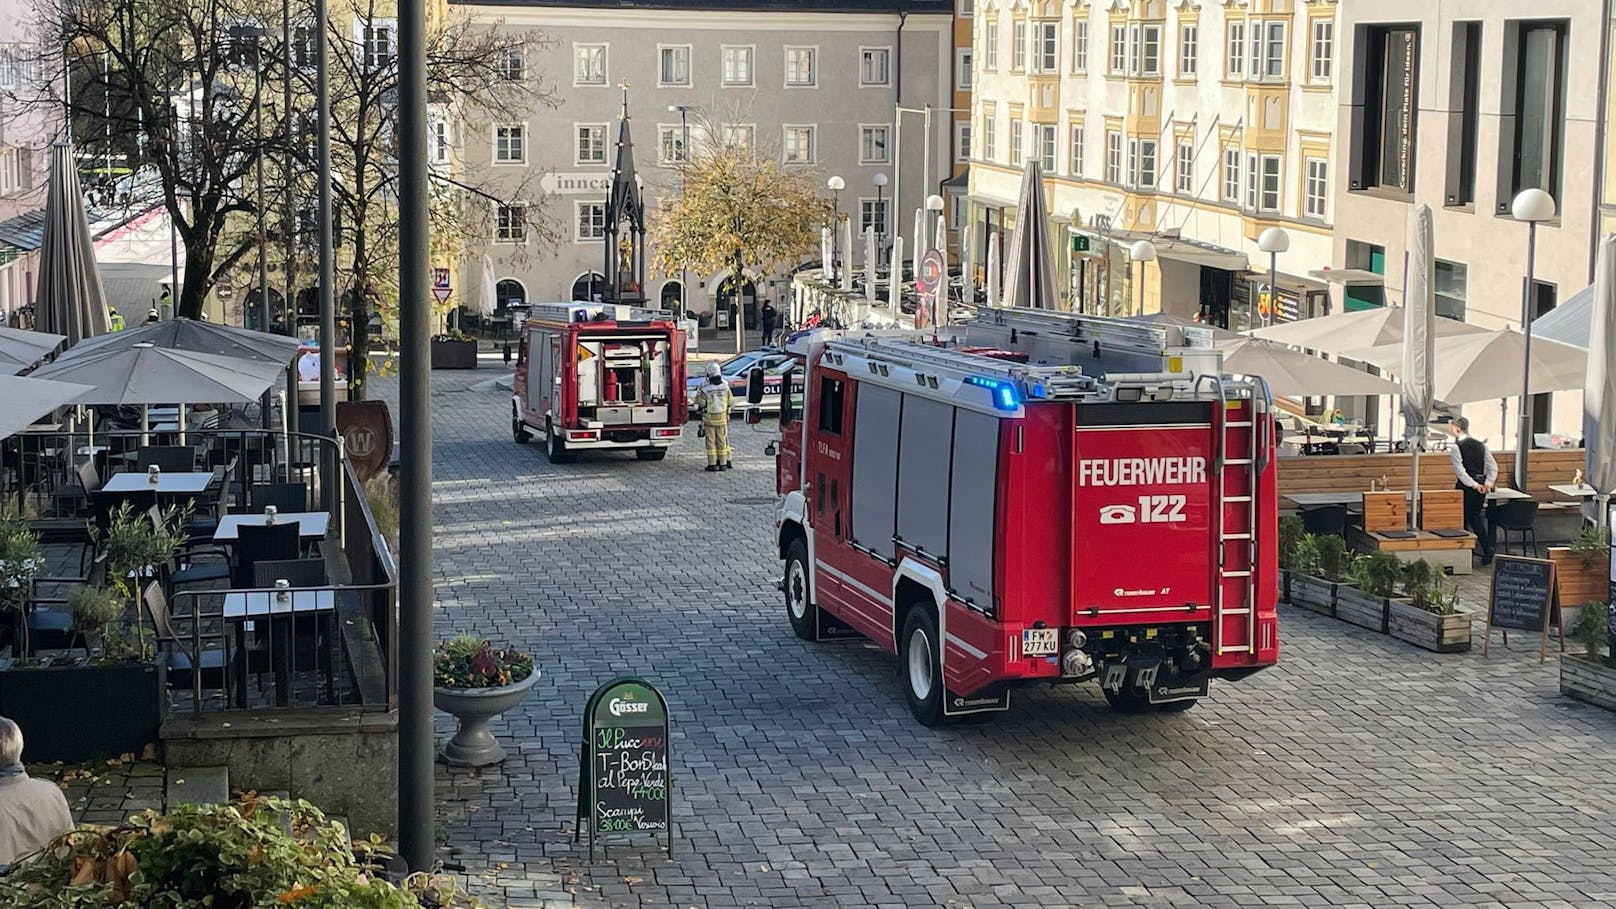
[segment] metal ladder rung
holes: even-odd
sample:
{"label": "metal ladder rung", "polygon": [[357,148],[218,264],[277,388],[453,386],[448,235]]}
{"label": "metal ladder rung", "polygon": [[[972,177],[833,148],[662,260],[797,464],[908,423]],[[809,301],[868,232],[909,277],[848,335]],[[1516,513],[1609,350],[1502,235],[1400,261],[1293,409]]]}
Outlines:
{"label": "metal ladder rung", "polygon": [[1251,610],[1248,606],[1248,608],[1236,609],[1227,609],[1223,610],[1223,615],[1246,615],[1250,614]]}
{"label": "metal ladder rung", "polygon": [[1253,501],[1253,497],[1248,495],[1242,496],[1224,496],[1222,501],[1226,504],[1233,503],[1248,503]]}
{"label": "metal ladder rung", "polygon": [[1226,571],[1220,570],[1220,577],[1225,578],[1244,578],[1251,577],[1253,572],[1249,570]]}
{"label": "metal ladder rung", "polygon": [[1225,428],[1249,428],[1255,425],[1253,422],[1227,422],[1223,424]]}
{"label": "metal ladder rung", "polygon": [[1224,460],[1224,465],[1251,465],[1255,463],[1255,460],[1250,458],[1229,458]]}
{"label": "metal ladder rung", "polygon": [[1249,541],[1253,538],[1253,534],[1249,532],[1245,533],[1227,534],[1221,536],[1220,539],[1225,541],[1238,540],[1245,540]]}

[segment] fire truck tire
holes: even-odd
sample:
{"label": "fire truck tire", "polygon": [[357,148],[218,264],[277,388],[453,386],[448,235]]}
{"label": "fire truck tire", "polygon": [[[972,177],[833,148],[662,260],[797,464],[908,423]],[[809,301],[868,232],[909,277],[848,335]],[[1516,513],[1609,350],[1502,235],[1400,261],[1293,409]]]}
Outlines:
{"label": "fire truck tire", "polygon": [[908,705],[916,720],[928,728],[946,723],[944,711],[944,688],[939,658],[937,625],[928,606],[918,602],[910,605],[907,611],[901,637],[900,672]]}
{"label": "fire truck tire", "polygon": [[548,460],[552,463],[557,464],[569,463],[573,461],[574,455],[567,451],[565,442],[553,427],[553,425],[547,424],[546,439],[546,452]]}
{"label": "fire truck tire", "polygon": [[792,540],[787,549],[785,569],[782,585],[789,622],[797,636],[806,641],[817,641],[817,626],[820,619],[818,607],[812,603],[806,544],[802,538]]}
{"label": "fire truck tire", "polygon": [[522,422],[518,419],[513,419],[513,435],[515,443],[520,444],[525,444],[531,440],[531,435]]}
{"label": "fire truck tire", "polygon": [[660,461],[664,459],[667,453],[666,449],[658,448],[642,448],[636,450],[636,456],[639,460],[646,461]]}

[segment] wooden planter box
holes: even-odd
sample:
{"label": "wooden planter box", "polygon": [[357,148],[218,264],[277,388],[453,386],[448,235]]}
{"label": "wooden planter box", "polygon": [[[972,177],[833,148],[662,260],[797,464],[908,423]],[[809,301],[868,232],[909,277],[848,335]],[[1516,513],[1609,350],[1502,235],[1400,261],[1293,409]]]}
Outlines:
{"label": "wooden planter box", "polygon": [[477,342],[473,340],[443,340],[433,339],[430,343],[430,368],[435,369],[477,369]]}
{"label": "wooden planter box", "polygon": [[1610,565],[1608,552],[1594,554],[1585,561],[1584,553],[1574,552],[1568,547],[1550,546],[1547,554],[1555,567],[1556,586],[1559,602],[1563,606],[1577,606],[1590,601],[1606,602],[1609,594]]}
{"label": "wooden planter box", "polygon": [[1472,614],[1463,611],[1448,615],[1439,615],[1417,607],[1404,600],[1395,599],[1390,602],[1388,631],[1391,636],[1425,649],[1441,653],[1468,652],[1472,645]]}
{"label": "wooden planter box", "polygon": [[1336,602],[1336,617],[1355,625],[1383,633],[1387,631],[1390,602],[1388,598],[1370,595],[1349,584],[1342,584],[1337,587]]}
{"label": "wooden planter box", "polygon": [[1323,579],[1297,573],[1291,571],[1289,588],[1290,596],[1289,602],[1293,605],[1325,615],[1334,615],[1337,584]]}
{"label": "wooden planter box", "polygon": [[73,763],[115,757],[129,752],[140,756],[146,745],[158,742],[162,703],[160,673],[154,664],[111,664],[39,668],[8,669],[0,673],[0,714],[14,720],[23,729],[29,761]]}
{"label": "wooden planter box", "polygon": [[1560,662],[1560,691],[1569,697],[1616,711],[1616,668],[1604,662],[1589,659],[1585,654],[1564,654]]}

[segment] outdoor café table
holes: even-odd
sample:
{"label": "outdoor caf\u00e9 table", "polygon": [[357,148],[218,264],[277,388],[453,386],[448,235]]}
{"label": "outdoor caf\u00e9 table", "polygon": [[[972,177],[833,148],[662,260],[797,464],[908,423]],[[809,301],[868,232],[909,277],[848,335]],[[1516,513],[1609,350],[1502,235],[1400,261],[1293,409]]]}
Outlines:
{"label": "outdoor caf\u00e9 table", "polygon": [[1351,506],[1362,503],[1362,492],[1347,492],[1345,493],[1287,493],[1282,496],[1300,508],[1308,508],[1333,505]]}
{"label": "outdoor caf\u00e9 table", "polygon": [[1528,493],[1508,487],[1495,487],[1487,496],[1487,500],[1491,503],[1513,500],[1531,499],[1531,497]]}
{"label": "outdoor caf\u00e9 table", "polygon": [[[325,537],[329,521],[329,512],[279,512],[276,517],[277,524],[290,522],[298,525],[300,538],[306,539],[321,539]],[[239,537],[239,528],[244,525],[265,526],[266,515],[262,513],[247,513],[226,515],[220,519],[214,538],[215,542],[235,542]]]}
{"label": "outdoor caf\u00e9 table", "polygon": [[[295,646],[293,623],[296,616],[312,616],[323,621],[335,616],[334,590],[327,588],[297,588],[282,591],[233,592],[225,594],[222,615],[223,619],[234,626],[236,653],[236,707],[246,708],[246,688],[249,657],[244,644],[249,625],[262,620],[269,625],[274,666],[276,705],[284,707],[290,703],[293,650]],[[328,693],[333,683],[329,649],[321,649],[320,663]]]}
{"label": "outdoor caf\u00e9 table", "polygon": [[104,492],[131,493],[154,491],[161,495],[199,495],[206,491],[214,476],[213,472],[159,472],[157,484],[151,483],[147,471],[128,471],[112,476],[102,488]]}
{"label": "outdoor caf\u00e9 table", "polygon": [[1598,496],[1597,490],[1589,484],[1549,484],[1548,489],[1570,498],[1594,498]]}

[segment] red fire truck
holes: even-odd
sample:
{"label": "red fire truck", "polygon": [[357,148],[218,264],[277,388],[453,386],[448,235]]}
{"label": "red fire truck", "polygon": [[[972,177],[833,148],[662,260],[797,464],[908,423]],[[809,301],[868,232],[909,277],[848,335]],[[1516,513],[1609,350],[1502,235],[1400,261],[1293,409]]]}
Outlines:
{"label": "red fire truck", "polygon": [[1226,376],[1208,335],[1199,330],[1035,310],[991,310],[942,339],[814,331],[795,342],[805,393],[783,400],[777,480],[782,497],[776,519],[788,621],[808,641],[857,633],[899,656],[905,696],[916,719],[929,726],[966,714],[1007,710],[1015,686],[1097,679],[1110,704],[1123,711],[1183,710],[1208,694],[1210,679],[1240,679],[1278,661],[1276,503],[1272,399],[1262,379]]}
{"label": "red fire truck", "polygon": [[550,461],[569,462],[580,449],[634,450],[640,460],[660,460],[680,436],[685,418],[685,335],[668,312],[608,304],[550,303],[534,305],[522,329],[513,390],[513,434],[516,442],[525,443],[536,433],[544,436]]}

